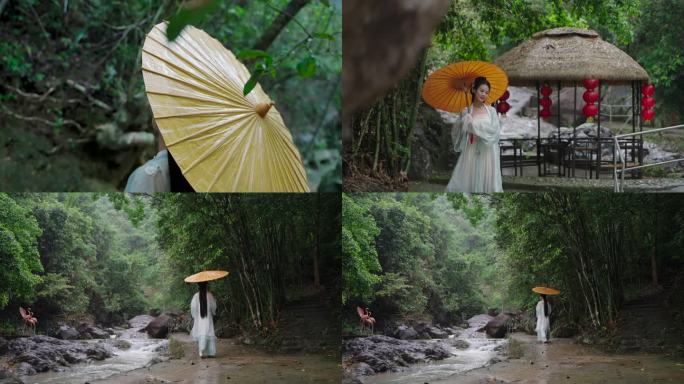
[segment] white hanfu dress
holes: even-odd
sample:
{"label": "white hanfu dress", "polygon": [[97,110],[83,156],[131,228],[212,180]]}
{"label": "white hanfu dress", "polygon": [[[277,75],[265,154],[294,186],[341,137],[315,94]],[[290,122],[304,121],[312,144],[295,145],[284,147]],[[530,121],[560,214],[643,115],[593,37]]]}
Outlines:
{"label": "white hanfu dress", "polygon": [[499,138],[501,129],[499,118],[495,109],[490,106],[486,106],[487,114],[473,116],[469,108],[461,113],[460,119],[453,125],[451,133],[455,152],[461,152],[446,189],[447,192],[485,193],[503,192],[500,162]]}
{"label": "white hanfu dress", "polygon": [[159,151],[155,157],[136,169],[129,177],[124,192],[133,193],[170,192],[170,181],[168,151],[166,150]]}
{"label": "white hanfu dress", "polygon": [[194,324],[191,332],[191,336],[198,341],[199,351],[200,357],[215,356],[216,352],[216,338],[214,332],[213,316],[216,314],[216,302],[213,296],[210,292],[207,292],[207,315],[203,319],[200,315],[200,309],[199,292],[193,296],[191,303],[191,314],[194,320]]}
{"label": "white hanfu dress", "polygon": [[544,303],[541,299],[536,306],[536,313],[537,321],[535,330],[537,333],[537,340],[541,342],[548,342],[550,337],[550,322],[549,317],[551,313],[551,305],[547,302],[548,310],[548,316],[544,316]]}

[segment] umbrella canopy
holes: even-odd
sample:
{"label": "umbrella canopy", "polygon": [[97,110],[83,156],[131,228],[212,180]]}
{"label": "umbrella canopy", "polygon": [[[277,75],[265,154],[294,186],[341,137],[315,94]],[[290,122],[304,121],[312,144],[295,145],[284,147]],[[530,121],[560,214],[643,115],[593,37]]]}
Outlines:
{"label": "umbrella canopy", "polygon": [[561,292],[560,291],[556,289],[547,287],[536,287],[532,289],[532,291],[539,294],[550,295],[557,295]]}
{"label": "umbrella canopy", "polygon": [[187,283],[196,283],[210,281],[222,278],[228,275],[230,273],[227,271],[216,270],[212,271],[203,271],[192,275],[185,278],[184,281]]}
{"label": "umbrella canopy", "polygon": [[508,85],[508,79],[506,73],[500,68],[493,64],[480,61],[464,61],[444,67],[432,73],[425,82],[422,92],[423,99],[434,108],[451,112],[459,112],[472,103],[470,91],[463,91],[464,87],[469,90],[472,86],[475,78],[483,76],[491,83],[490,93],[485,103],[492,104],[504,94]]}
{"label": "umbrella canopy", "polygon": [[245,66],[223,45],[203,31],[188,25],[173,43],[166,39],[167,22],[155,26],[145,39],[142,55],[142,68],[147,96],[156,122],[167,146],[185,177],[197,192],[309,192],[306,175],[299,152],[272,101],[258,84],[247,96],[243,96],[243,87],[251,76]]}
{"label": "umbrella canopy", "polygon": [[495,61],[508,75],[511,85],[522,86],[532,86],[538,81],[581,81],[585,79],[599,79],[605,82],[616,84],[642,80],[648,81],[649,77],[646,71],[633,59],[629,55],[613,45],[601,39],[597,32],[592,30],[572,28],[556,28],[536,33],[531,39],[524,42],[499,57]]}

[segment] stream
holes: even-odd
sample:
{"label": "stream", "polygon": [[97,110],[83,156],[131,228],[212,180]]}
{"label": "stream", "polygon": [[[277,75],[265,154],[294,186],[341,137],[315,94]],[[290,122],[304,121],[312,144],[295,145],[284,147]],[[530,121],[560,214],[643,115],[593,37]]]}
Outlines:
{"label": "stream", "polygon": [[[152,317],[144,315],[137,316],[129,321],[130,328],[117,330],[117,334],[115,338],[106,341],[113,352],[114,356],[101,361],[95,361],[88,363],[75,364],[69,367],[64,367],[64,371],[58,372],[50,371],[21,378],[28,384],[46,384],[50,383],[69,384],[82,384],[86,382],[107,378],[111,376],[152,365],[165,359],[161,354],[166,348],[168,341],[164,339],[148,339],[147,332],[137,332],[146,326]],[[124,340],[130,344],[130,348],[120,349],[113,345],[117,340]],[[83,340],[89,343],[103,342],[103,340]]]}
{"label": "stream", "polygon": [[[486,315],[477,315],[468,320],[469,327],[461,332],[457,337],[449,339],[450,351],[453,355],[446,359],[414,364],[397,372],[385,372],[360,378],[364,384],[378,384],[382,383],[405,384],[411,384],[428,382],[489,365],[493,361],[500,361],[507,339],[496,339],[488,338],[484,332],[476,332],[481,328],[492,318]],[[455,345],[457,340],[463,340],[470,345],[462,350]],[[436,339],[429,342],[444,342],[444,339]]]}

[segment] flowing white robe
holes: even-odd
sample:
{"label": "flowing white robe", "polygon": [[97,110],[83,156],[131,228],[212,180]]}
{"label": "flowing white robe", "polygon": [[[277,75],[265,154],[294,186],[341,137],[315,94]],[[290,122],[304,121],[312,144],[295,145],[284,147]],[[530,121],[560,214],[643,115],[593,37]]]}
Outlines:
{"label": "flowing white robe", "polygon": [[451,133],[455,152],[461,152],[446,189],[447,192],[488,193],[503,192],[500,162],[499,138],[501,129],[499,118],[495,109],[490,106],[486,106],[487,114],[473,117],[471,112],[467,110],[461,113],[460,118],[452,127]]}
{"label": "flowing white robe", "polygon": [[198,341],[199,351],[200,357],[205,356],[215,356],[216,352],[216,338],[214,332],[213,316],[216,314],[216,302],[213,296],[210,292],[207,292],[207,315],[203,319],[200,315],[200,309],[199,292],[193,296],[191,303],[191,314],[194,320],[191,336]]}
{"label": "flowing white robe", "polygon": [[535,330],[537,333],[537,340],[541,342],[545,342],[549,341],[550,337],[550,323],[551,305],[547,302],[548,310],[548,316],[544,316],[544,303],[541,299],[536,306],[536,313],[537,321]]}

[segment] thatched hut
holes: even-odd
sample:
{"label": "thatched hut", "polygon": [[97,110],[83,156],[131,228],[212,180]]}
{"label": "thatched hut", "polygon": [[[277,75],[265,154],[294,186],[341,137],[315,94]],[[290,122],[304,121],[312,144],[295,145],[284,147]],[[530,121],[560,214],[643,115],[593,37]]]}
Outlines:
{"label": "thatched hut", "polygon": [[[636,121],[639,120],[639,131],[643,130],[643,124],[639,110],[639,90],[642,82],[650,80],[647,72],[633,59],[626,53],[613,45],[601,39],[597,32],[592,30],[562,27],[538,32],[533,37],[500,56],[495,62],[507,73],[510,85],[536,87],[539,95],[540,84],[556,85],[559,93],[562,85],[575,87],[586,79],[596,79],[600,81],[598,91],[600,96],[602,85],[628,84],[632,86],[632,118],[633,132],[636,132]],[[598,139],[595,143],[598,147],[596,164],[592,164],[599,172],[601,168],[601,121],[599,112],[598,119]],[[632,159],[642,164],[642,143],[632,140]],[[537,162],[541,176],[541,168],[543,145],[538,127],[537,148]],[[560,113],[558,113],[558,142],[545,144],[553,146],[559,150],[564,145],[560,141]],[[557,155],[559,160],[559,176],[561,171],[560,155]],[[561,109],[558,101],[555,106]],[[599,111],[601,100],[599,96]]]}

